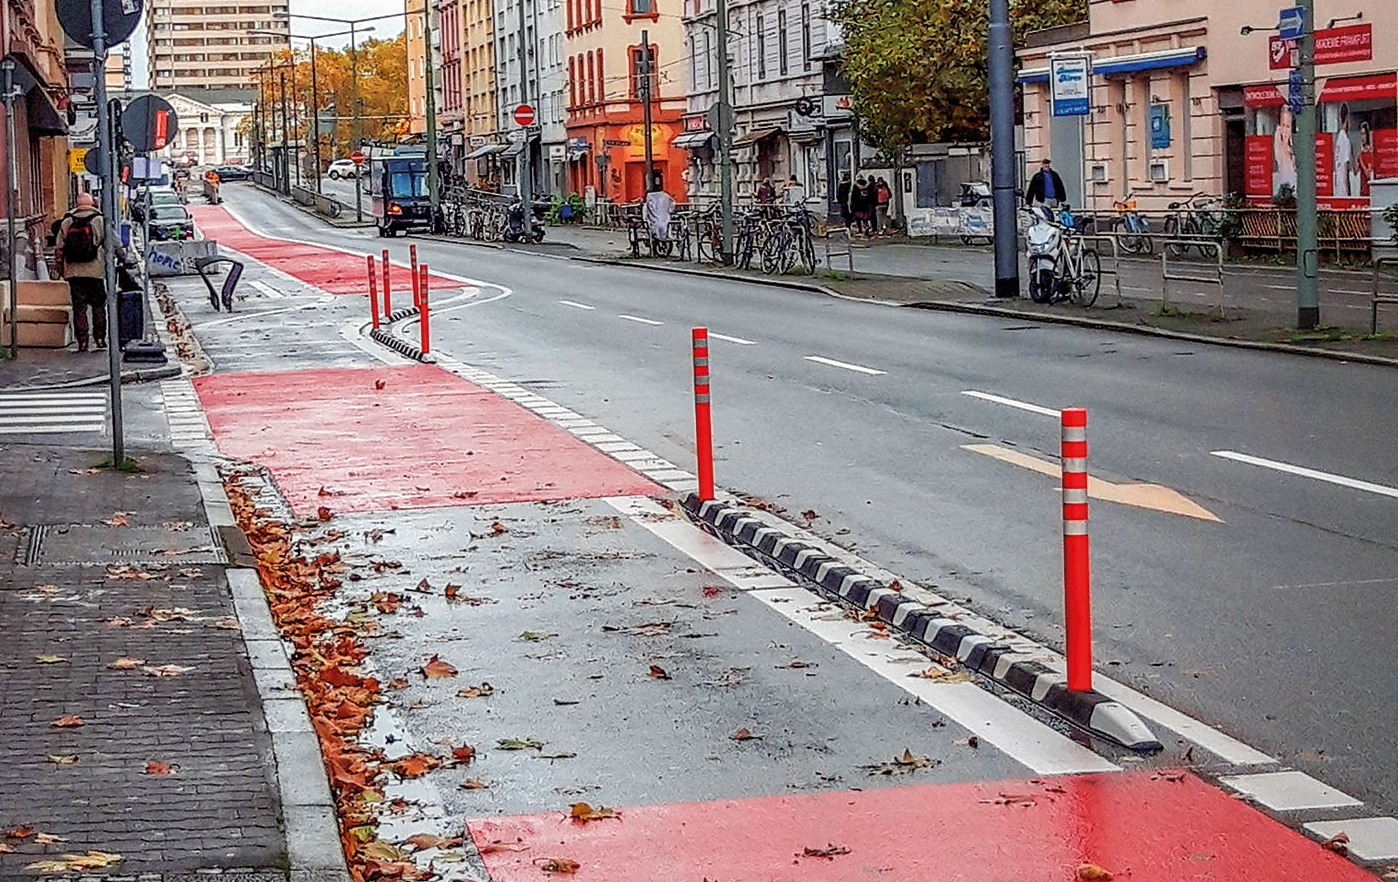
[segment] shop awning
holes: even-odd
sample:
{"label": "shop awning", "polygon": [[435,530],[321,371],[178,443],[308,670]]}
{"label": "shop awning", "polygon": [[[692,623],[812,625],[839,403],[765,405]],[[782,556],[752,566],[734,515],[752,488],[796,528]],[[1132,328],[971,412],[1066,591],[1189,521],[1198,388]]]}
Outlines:
{"label": "shop awning", "polygon": [[507,145],[501,144],[486,144],[476,148],[466,155],[465,160],[477,159],[503,152]]}
{"label": "shop awning", "polygon": [[1323,103],[1357,102],[1372,100],[1384,100],[1392,103],[1398,96],[1398,76],[1392,73],[1374,75],[1347,77],[1333,77],[1326,80],[1321,92],[1319,100]]}
{"label": "shop awning", "polygon": [[776,136],[782,132],[781,127],[771,127],[752,130],[741,135],[733,141],[732,147],[742,147],[752,145],[768,138]]}
{"label": "shop awning", "polygon": [[68,129],[65,117],[54,105],[46,90],[35,74],[20,56],[11,55],[7,57],[15,61],[13,77],[14,83],[25,95],[30,131],[34,134],[48,136],[67,135]]}
{"label": "shop awning", "polygon": [[[1092,73],[1103,76],[1120,75],[1152,70],[1191,66],[1208,57],[1206,47],[1199,46],[1132,55],[1094,59],[1092,66]],[[1020,84],[1047,83],[1050,75],[1049,66],[1022,70],[1017,79]]]}
{"label": "shop awning", "polygon": [[503,155],[510,156],[516,156],[524,152],[524,144],[522,141],[504,145]]}
{"label": "shop awning", "polygon": [[670,142],[672,146],[688,149],[703,149],[714,136],[714,132],[705,130],[684,133],[673,138]]}

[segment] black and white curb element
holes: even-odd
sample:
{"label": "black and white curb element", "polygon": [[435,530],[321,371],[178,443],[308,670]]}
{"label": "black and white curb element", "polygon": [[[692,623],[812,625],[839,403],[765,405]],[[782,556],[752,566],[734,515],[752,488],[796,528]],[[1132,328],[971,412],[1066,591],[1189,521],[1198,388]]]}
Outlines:
{"label": "black and white curb element", "polygon": [[372,329],[369,335],[371,339],[411,359],[425,363],[434,363],[435,359],[404,339],[391,333],[392,326],[402,320],[418,316],[419,310],[415,307],[406,307],[383,317],[383,325]]}
{"label": "black and white curb element", "polygon": [[735,506],[714,500],[702,501],[693,492],[684,499],[684,508],[719,538],[757,558],[794,572],[838,599],[876,613],[880,620],[913,639],[1018,693],[1091,734],[1136,751],[1147,752],[1163,750],[1160,742],[1134,712],[1097,691],[1070,692],[1063,677],[1008,645],[983,634],[851,568],[812,545],[793,538]]}

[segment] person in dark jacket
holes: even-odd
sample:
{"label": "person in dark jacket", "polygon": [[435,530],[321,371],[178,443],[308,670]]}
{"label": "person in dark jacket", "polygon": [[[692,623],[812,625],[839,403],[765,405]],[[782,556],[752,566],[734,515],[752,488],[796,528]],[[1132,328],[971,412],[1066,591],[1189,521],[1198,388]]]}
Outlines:
{"label": "person in dark jacket", "polygon": [[1066,199],[1066,192],[1063,180],[1059,174],[1052,169],[1050,158],[1043,158],[1039,172],[1035,174],[1031,180],[1026,196],[1027,203],[1031,206],[1039,202],[1055,207]]}
{"label": "person in dark jacket", "polygon": [[836,199],[839,205],[841,215],[847,229],[851,227],[853,216],[851,205],[851,195],[852,187],[849,172],[841,172],[836,192]]}
{"label": "person in dark jacket", "polygon": [[863,232],[867,233],[868,229],[871,206],[868,200],[867,183],[863,176],[859,176],[855,181],[850,197],[850,204],[851,212],[854,218],[854,229],[858,232]]}

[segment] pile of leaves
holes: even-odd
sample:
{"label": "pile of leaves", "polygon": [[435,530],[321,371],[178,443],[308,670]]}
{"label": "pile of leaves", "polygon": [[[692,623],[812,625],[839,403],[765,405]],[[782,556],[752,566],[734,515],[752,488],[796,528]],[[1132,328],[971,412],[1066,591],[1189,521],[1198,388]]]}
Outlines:
{"label": "pile of leaves", "polygon": [[367,653],[361,628],[370,626],[327,618],[318,611],[319,603],[340,588],[346,568],[338,553],[323,552],[310,559],[297,552],[291,526],[272,518],[267,510],[259,509],[235,476],[225,484],[234,514],[252,549],[262,585],[274,619],[283,637],[294,646],[291,664],[317,734],[326,771],[337,806],[344,850],[354,882],[394,882],[428,877],[404,853],[376,837],[377,812],[384,800],[380,783],[384,769],[391,767],[380,753],[367,751],[357,741],[382,693],[377,680],[357,671]]}

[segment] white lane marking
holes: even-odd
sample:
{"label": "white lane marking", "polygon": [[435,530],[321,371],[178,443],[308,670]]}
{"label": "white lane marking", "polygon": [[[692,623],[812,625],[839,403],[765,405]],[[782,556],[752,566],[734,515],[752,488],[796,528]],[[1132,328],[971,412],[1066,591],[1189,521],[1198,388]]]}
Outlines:
{"label": "white lane marking", "polygon": [[260,291],[266,296],[272,299],[283,299],[285,295],[281,292],[261,280],[252,280],[248,283],[253,287]]}
{"label": "white lane marking", "polygon": [[334,299],[334,295],[327,294],[316,300],[294,306],[251,313],[241,313],[228,317],[205,322],[195,325],[196,330],[201,330],[250,319],[302,310],[331,303]]}
{"label": "white lane marking", "polygon": [[664,324],[663,322],[644,318],[627,314],[621,314],[617,317],[626,320],[653,326],[659,326]]}
{"label": "white lane marking", "polygon": [[1308,478],[1363,491],[1398,499],[1398,488],[1391,487],[1312,469],[1226,450],[1211,451],[1214,456]]}
{"label": "white lane marking", "polygon": [[0,420],[31,415],[60,414],[94,414],[100,416],[105,414],[106,410],[105,403],[95,402],[88,404],[77,404],[70,406],[27,406],[11,405],[0,403]]}
{"label": "white lane marking", "polygon": [[1316,583],[1284,585],[1273,586],[1273,590],[1288,590],[1341,587],[1362,586],[1380,584],[1398,583],[1398,577],[1373,578],[1372,579],[1339,581]]}
{"label": "white lane marking", "polygon": [[1220,777],[1220,783],[1250,797],[1265,806],[1277,811],[1288,811],[1350,807],[1361,806],[1362,802],[1299,771],[1281,771]]}
{"label": "white lane marking", "polygon": [[[1143,716],[1174,732],[1234,765],[1261,765],[1277,762],[1274,758],[1183,713],[1116,681],[1096,674],[1093,682],[1097,690]],[[1066,675],[1066,664],[1056,655],[1052,662],[1045,665]]]}
{"label": "white lane marking", "polygon": [[741,338],[729,336],[710,331],[708,335],[710,338],[717,339],[741,345],[756,345],[755,341],[752,341]]}
{"label": "white lane marking", "polygon": [[1263,287],[1273,290],[1288,291],[1296,290],[1294,285],[1276,285],[1268,284]]}
{"label": "white lane marking", "polygon": [[1060,419],[1061,415],[1059,411],[1033,404],[988,393],[970,390],[965,390],[961,394],[966,396],[994,403],[1012,407],[1029,412]]}
{"label": "white lane marking", "polygon": [[46,434],[92,432],[105,430],[105,423],[100,422],[96,423],[66,424],[25,425],[11,426],[0,424],[0,434]]}
{"label": "white lane marking", "polygon": [[583,310],[596,310],[593,306],[569,300],[564,299],[557,302],[560,304]]}
{"label": "white lane marking", "polygon": [[859,365],[843,362],[819,356],[809,355],[811,356],[805,356],[805,360],[825,365],[844,369],[862,373],[869,375],[882,375],[886,373],[885,371],[866,367]]}
{"label": "white lane marking", "polygon": [[1373,291],[1349,289],[1330,289],[1330,293],[1352,295],[1372,296]]}
{"label": "white lane marking", "polygon": [[901,647],[874,646],[867,638],[868,627],[833,614],[835,607],[700,530],[686,520],[677,518],[652,500],[623,497],[606,500],[638,524],[738,588],[748,592],[775,611],[834,646],[908,694],[924,702],[1039,775],[1119,771],[1119,767],[972,683],[939,683],[912,675],[930,666],[926,657],[909,658],[911,652]]}
{"label": "white lane marking", "polygon": [[1307,823],[1303,826],[1306,830],[1326,841],[1342,832],[1348,837],[1348,853],[1363,861],[1390,861],[1398,858],[1398,817],[1381,817],[1357,818]]}

